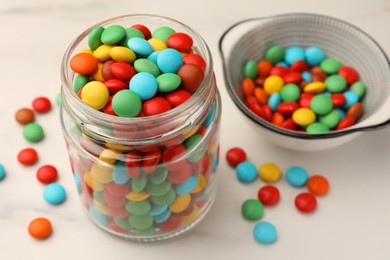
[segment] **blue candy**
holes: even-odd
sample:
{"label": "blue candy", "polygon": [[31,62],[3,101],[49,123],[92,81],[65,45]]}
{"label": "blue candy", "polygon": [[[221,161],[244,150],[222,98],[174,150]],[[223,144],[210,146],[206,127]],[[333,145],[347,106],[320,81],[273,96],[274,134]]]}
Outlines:
{"label": "blue candy", "polygon": [[343,109],[339,108],[334,109],[340,114],[341,120],[345,118],[346,117],[346,113]]}
{"label": "blue candy", "polygon": [[303,80],[307,82],[311,82],[311,73],[307,71],[305,71],[301,73],[302,77]]}
{"label": "blue candy", "polygon": [[168,48],[161,51],[157,58],[157,64],[160,70],[164,73],[176,73],[180,68],[183,64],[183,59],[180,53],[176,50],[171,48]]}
{"label": "blue candy", "polygon": [[130,178],[130,177],[127,173],[126,167],[125,163],[121,161],[117,161],[114,166],[114,169],[112,174],[113,176],[113,181],[118,184],[125,184]]}
{"label": "blue candy", "polygon": [[359,101],[359,96],[353,91],[346,91],[342,94],[345,96],[346,100],[342,107],[343,109],[347,109]]}
{"label": "blue candy", "polygon": [[190,176],[185,182],[181,183],[176,186],[176,193],[179,195],[184,195],[188,194],[195,188],[198,183],[198,177],[193,175],[194,176]]}
{"label": "blue candy", "polygon": [[156,94],[158,87],[158,83],[155,77],[151,74],[147,72],[139,72],[131,78],[129,85],[129,89],[134,92],[137,93],[141,100],[146,100],[152,98]]}
{"label": "blue candy", "polygon": [[281,102],[282,100],[281,95],[277,92],[276,92],[272,94],[271,95],[268,100],[268,104],[270,107],[272,111],[276,111],[277,107]]}
{"label": "blue candy", "polygon": [[323,50],[317,47],[310,47],[306,49],[305,54],[305,58],[307,63],[311,66],[319,65],[325,58],[325,54]]}
{"label": "blue candy", "polygon": [[289,65],[285,62],[281,61],[283,62],[279,62],[274,65],[276,66],[280,66],[285,68],[289,68]]}
{"label": "blue candy", "polygon": [[98,211],[94,205],[91,205],[89,209],[90,214],[95,221],[104,226],[107,226],[109,218],[107,215],[105,215]]}
{"label": "blue candy", "polygon": [[286,179],[289,184],[295,187],[300,187],[305,186],[309,177],[307,171],[303,168],[298,166],[294,166],[287,169],[286,174]]}
{"label": "blue candy", "polygon": [[0,163],[0,180],[4,179],[6,173],[5,170],[4,166]]}
{"label": "blue candy", "polygon": [[157,205],[153,205],[149,213],[152,216],[156,216],[161,214],[167,210],[168,209],[168,205],[163,205],[161,206]]}
{"label": "blue candy", "polygon": [[144,39],[136,37],[132,38],[130,38],[127,43],[129,48],[134,52],[137,54],[142,55],[148,55],[152,53],[153,51],[153,49],[150,43]]}
{"label": "blue candy", "polygon": [[164,212],[159,215],[153,217],[154,221],[158,224],[165,222],[171,215],[171,211],[168,209],[167,208]]}
{"label": "blue candy", "polygon": [[155,51],[151,53],[147,58],[147,59],[153,61],[156,65],[157,63],[157,59],[161,51]]}
{"label": "blue candy", "polygon": [[203,123],[203,124],[206,128],[209,127],[209,126],[212,122],[214,118],[215,114],[215,109],[216,111],[215,104],[213,104],[206,118]]}
{"label": "blue candy", "polygon": [[73,172],[75,173],[73,174],[77,189],[80,194],[81,192],[82,191],[80,178],[77,172]]}
{"label": "blue candy", "polygon": [[43,192],[43,196],[44,198],[48,203],[56,205],[62,203],[66,198],[66,192],[62,185],[61,185],[57,183],[49,183],[45,188]]}
{"label": "blue candy", "polygon": [[305,56],[305,53],[303,49],[299,47],[291,47],[287,49],[286,49],[284,58],[287,63],[290,64],[291,64],[299,60],[304,60]]}
{"label": "blue candy", "polygon": [[252,162],[244,161],[246,162],[242,162],[236,166],[236,175],[239,181],[244,182],[251,182],[255,180],[257,176],[257,170],[254,164],[250,163]]}
{"label": "blue candy", "polygon": [[260,222],[256,224],[253,230],[253,233],[255,240],[261,243],[265,244],[269,244],[275,241],[277,237],[277,231],[274,225],[268,222]]}

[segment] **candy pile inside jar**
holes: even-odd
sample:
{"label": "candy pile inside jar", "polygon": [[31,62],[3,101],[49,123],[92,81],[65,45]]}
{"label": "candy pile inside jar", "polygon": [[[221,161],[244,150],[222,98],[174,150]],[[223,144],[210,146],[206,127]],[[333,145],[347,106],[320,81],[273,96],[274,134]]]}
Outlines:
{"label": "candy pile inside jar", "polygon": [[106,28],[99,26],[93,29],[90,34],[88,40],[89,49],[85,49],[71,58],[70,65],[73,71],[77,73],[74,84],[74,90],[82,100],[91,107],[108,114],[124,117],[151,116],[163,113],[185,102],[199,87],[203,80],[206,63],[202,56],[192,52],[193,40],[188,34],[176,31],[169,27],[160,27],[152,32],[145,26],[137,24],[128,28],[118,25],[112,25]]}
{"label": "candy pile inside jar", "polygon": [[[217,165],[219,148],[216,127],[212,127],[216,117],[216,103],[211,103],[199,125],[191,125],[191,129],[158,144],[143,147],[142,145],[133,146],[99,142],[82,133],[79,141],[84,150],[95,156],[93,160],[71,155],[71,162],[79,192],[93,220],[110,231],[125,235],[154,235],[160,232],[171,232],[196,222],[210,204],[210,188]],[[88,38],[89,49],[82,51],[71,58],[70,67],[76,74],[74,81],[74,90],[82,101],[91,107],[104,113],[121,117],[145,117],[159,115],[181,105],[192,96],[203,82],[206,63],[202,56],[193,52],[193,40],[190,35],[176,31],[169,27],[159,27],[152,32],[143,25],[137,24],[127,28],[119,25],[111,25],[106,28],[99,26],[93,29]],[[145,127],[140,131],[153,132]],[[121,137],[120,131],[114,133]]]}
{"label": "candy pile inside jar", "polygon": [[343,64],[336,59],[326,56],[323,50],[314,46],[305,49],[298,47],[290,47],[286,48],[276,45],[268,49],[265,54],[265,59],[260,61],[250,60],[246,62],[244,70],[244,78],[242,82],[242,91],[245,97],[245,103],[252,112],[265,120],[285,129],[301,131],[313,134],[320,133],[326,133],[330,131],[344,129],[353,125],[361,117],[363,110],[361,101],[366,91],[365,84],[359,80],[359,74],[354,68]]}

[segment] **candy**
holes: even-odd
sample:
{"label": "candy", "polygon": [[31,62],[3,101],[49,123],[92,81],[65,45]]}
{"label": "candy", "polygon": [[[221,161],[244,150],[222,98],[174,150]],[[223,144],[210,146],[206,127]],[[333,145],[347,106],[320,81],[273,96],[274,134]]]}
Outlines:
{"label": "candy", "polygon": [[345,78],[339,75],[331,75],[325,80],[325,84],[327,91],[332,92],[330,93],[335,93],[343,91],[346,87],[347,86],[347,82]]}
{"label": "candy", "polygon": [[168,38],[171,34],[175,33],[175,30],[169,27],[165,26],[160,26],[162,27],[158,27],[152,34],[152,37],[155,38],[161,39],[162,41],[166,43]]}
{"label": "candy", "polygon": [[342,65],[338,60],[330,58],[327,58],[321,62],[320,66],[323,72],[329,74],[334,74],[338,72]]}
{"label": "candy", "polygon": [[23,129],[23,135],[26,140],[30,142],[35,143],[41,141],[44,137],[44,131],[42,127],[37,123],[36,123],[32,122],[34,123],[29,123],[24,126]]}
{"label": "candy", "polygon": [[283,60],[284,59],[285,51],[283,47],[278,45],[275,45],[268,49],[265,55],[266,59],[267,60],[271,62],[273,64],[275,64]]}
{"label": "candy", "polygon": [[202,56],[199,55],[195,53],[189,53],[183,57],[183,60],[184,64],[193,64],[197,66],[204,72],[205,72],[206,67],[206,63]]}
{"label": "candy", "polygon": [[151,74],[147,72],[138,72],[130,81],[129,86],[130,90],[134,92],[140,97],[142,101],[152,98],[156,93],[157,92],[158,84],[156,78]]}
{"label": "candy", "polygon": [[62,185],[61,185],[57,183],[49,183],[45,188],[43,192],[43,196],[45,200],[49,203],[54,205],[61,204],[66,198],[66,192]]}
{"label": "candy", "polygon": [[305,59],[310,66],[314,66],[319,64],[324,60],[325,56],[325,54],[323,50],[317,47],[310,47],[305,50]]}
{"label": "candy", "polygon": [[171,106],[169,102],[165,99],[161,97],[156,96],[142,103],[142,109],[146,116],[151,116],[161,114],[170,110],[171,108]]}
{"label": "candy", "polygon": [[297,195],[295,199],[295,205],[299,211],[303,212],[304,213],[308,213],[314,211],[317,206],[317,201],[315,197],[312,194],[303,192]]}
{"label": "candy", "polygon": [[140,97],[134,92],[130,90],[121,90],[115,94],[112,100],[112,107],[115,113],[120,116],[125,117],[134,117],[139,114],[141,110],[142,102]]}
{"label": "candy", "polygon": [[177,75],[181,78],[181,85],[183,89],[189,91],[187,92],[194,93],[198,89],[203,81],[204,75],[203,71],[197,66],[192,64],[185,64],[177,71]]}
{"label": "candy", "polygon": [[297,61],[299,60],[303,60],[305,57],[305,53],[303,49],[299,47],[288,47],[285,52],[284,59],[288,64],[292,64]]}
{"label": "candy", "polygon": [[359,76],[357,72],[354,68],[347,66],[343,66],[339,69],[338,74],[341,76],[346,79],[347,84],[350,85],[354,83],[359,80]]}
{"label": "candy", "polygon": [[160,52],[157,58],[157,64],[159,68],[162,72],[167,73],[171,72],[172,73],[176,73],[180,68],[183,64],[183,59],[180,53],[176,50],[171,48],[168,48]]}
{"label": "candy", "polygon": [[43,239],[47,238],[51,235],[52,231],[52,226],[50,221],[46,218],[41,217],[39,218],[33,219],[30,223],[28,227],[28,231],[30,235],[34,238],[39,239]]}
{"label": "candy", "polygon": [[329,128],[324,124],[319,122],[317,122],[310,124],[306,129],[307,133],[314,134],[326,133],[329,132]]}
{"label": "candy", "polygon": [[147,40],[140,38],[139,38],[133,37],[135,38],[130,38],[127,43],[128,47],[134,52],[137,54],[142,55],[148,55],[153,52],[153,49],[151,45]]}
{"label": "candy", "polygon": [[350,88],[351,91],[355,92],[358,96],[360,98],[365,94],[366,90],[366,88],[364,83],[359,81],[360,82],[357,82],[353,83],[351,87]]}
{"label": "candy", "polygon": [[307,182],[307,187],[309,191],[315,195],[319,195],[320,196],[324,195],[328,192],[329,188],[329,184],[328,180],[324,177],[319,175],[314,175],[309,178]]}
{"label": "candy", "polygon": [[105,44],[115,44],[119,42],[126,36],[126,32],[124,28],[122,26],[118,25],[112,25],[110,26],[109,26],[102,32],[101,37],[101,42]]}
{"label": "candy", "polygon": [[105,107],[109,100],[109,92],[106,86],[102,83],[98,81],[92,81],[88,83],[87,83],[82,89],[81,97],[84,102],[93,108],[97,110],[99,110]]}
{"label": "candy", "polygon": [[241,208],[241,212],[243,217],[248,220],[256,220],[260,219],[263,215],[263,207],[262,203],[258,200],[254,199],[248,199],[242,204]]}
{"label": "candy", "polygon": [[170,34],[166,41],[169,48],[173,48],[179,51],[180,52],[187,52],[191,50],[193,44],[193,40],[192,39],[188,34],[179,32],[175,32],[175,33]]}
{"label": "candy", "polygon": [[333,103],[331,99],[328,95],[324,94],[320,94],[313,97],[310,102],[310,109],[318,115],[325,115],[329,113],[333,108]]}
{"label": "candy", "polygon": [[244,182],[244,183],[251,182],[255,180],[257,175],[257,170],[255,166],[251,163],[247,161],[246,161],[239,163],[236,167],[236,175],[239,181]]}
{"label": "candy", "polygon": [[316,120],[316,116],[314,112],[311,110],[307,108],[299,108],[293,112],[292,117],[293,121],[300,126],[307,126],[311,124]]}
{"label": "candy", "polygon": [[85,75],[89,75],[94,73],[97,69],[98,64],[98,60],[92,55],[88,53],[79,53],[72,57],[70,61],[70,66],[76,73]]}
{"label": "candy", "polygon": [[258,174],[261,180],[262,180],[265,182],[274,182],[278,181],[281,176],[281,172],[279,167],[276,164],[272,163],[264,163],[259,167]]}
{"label": "candy", "polygon": [[6,175],[6,172],[4,167],[3,164],[0,163],[0,181],[4,179]]}
{"label": "candy", "polygon": [[252,60],[248,60],[250,61],[247,61],[244,67],[244,75],[246,78],[255,79],[258,73],[258,70],[256,61]]}
{"label": "candy", "polygon": [[289,168],[288,168],[285,176],[288,183],[294,187],[301,187],[306,185],[308,178],[309,178],[308,173],[304,168],[297,166],[293,166]]}
{"label": "candy", "polygon": [[234,148],[229,149],[226,154],[226,159],[230,166],[235,167],[240,163],[245,161],[246,159],[246,154],[244,150],[238,147],[234,147]]}
{"label": "candy", "polygon": [[32,106],[35,111],[39,113],[44,113],[48,112],[51,108],[51,103],[49,99],[45,97],[38,97],[34,99],[32,103]]}
{"label": "candy", "polygon": [[31,148],[25,148],[18,153],[17,160],[22,164],[27,166],[32,165],[36,163],[38,159],[38,154],[35,149]]}
{"label": "candy", "polygon": [[122,62],[130,63],[134,63],[136,56],[134,52],[132,50],[122,46],[115,46],[110,50],[110,54],[111,58],[115,61]]}
{"label": "candy", "polygon": [[270,206],[274,205],[278,202],[280,198],[280,194],[278,189],[274,186],[272,185],[266,185],[259,189],[258,194],[258,199],[263,205]]}
{"label": "candy", "polygon": [[268,95],[272,95],[274,93],[279,92],[282,88],[284,84],[284,83],[283,79],[280,76],[274,75],[267,78],[264,83],[264,90]]}
{"label": "candy", "polygon": [[253,233],[255,240],[263,244],[269,244],[275,241],[277,237],[277,231],[274,225],[268,222],[260,222],[256,224],[253,230]]}
{"label": "candy", "polygon": [[51,183],[57,180],[58,176],[58,172],[56,168],[54,166],[50,165],[44,165],[40,167],[39,167],[36,173],[36,176],[38,180],[42,183],[47,184]]}
{"label": "candy", "polygon": [[15,120],[19,123],[23,125],[25,125],[29,123],[31,123],[35,121],[35,115],[33,111],[31,109],[27,108],[20,108],[15,114]]}
{"label": "candy", "polygon": [[291,84],[287,84],[282,87],[280,93],[283,102],[284,101],[294,101],[294,102],[298,100],[300,95],[300,91],[299,87],[295,84],[289,83]]}

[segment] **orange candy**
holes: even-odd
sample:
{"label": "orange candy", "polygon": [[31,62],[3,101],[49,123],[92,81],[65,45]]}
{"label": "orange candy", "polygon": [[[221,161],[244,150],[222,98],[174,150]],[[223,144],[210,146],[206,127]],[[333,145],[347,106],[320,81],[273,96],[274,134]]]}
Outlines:
{"label": "orange candy", "polygon": [[77,73],[84,75],[89,75],[95,73],[98,67],[98,61],[92,54],[88,53],[79,53],[72,57],[70,61],[70,65],[71,69]]}
{"label": "orange candy", "polygon": [[315,176],[311,176],[308,180],[307,185],[308,190],[315,195],[320,195],[318,196],[324,195],[328,192],[329,188],[329,183],[327,179],[322,176],[318,175],[313,175]]}
{"label": "orange candy", "polygon": [[263,105],[266,105],[268,101],[268,96],[262,88],[258,87],[257,86],[254,90],[254,95],[259,103]]}
{"label": "orange candy", "polygon": [[247,96],[252,94],[255,88],[255,85],[253,80],[249,78],[245,78],[242,82],[242,89],[244,96]]}
{"label": "orange candy", "polygon": [[280,127],[281,127],[281,126],[284,121],[284,117],[281,113],[277,112],[276,111],[273,115],[272,119],[272,123]]}
{"label": "orange candy", "polygon": [[266,60],[262,60],[264,61],[260,61],[257,65],[260,77],[261,76],[269,76],[270,74],[271,69],[273,68],[273,64],[270,62]]}
{"label": "orange candy", "polygon": [[31,236],[37,239],[44,239],[50,236],[52,229],[51,223],[48,219],[44,218],[37,218],[33,220],[32,220],[29,225],[28,227],[28,231]]}

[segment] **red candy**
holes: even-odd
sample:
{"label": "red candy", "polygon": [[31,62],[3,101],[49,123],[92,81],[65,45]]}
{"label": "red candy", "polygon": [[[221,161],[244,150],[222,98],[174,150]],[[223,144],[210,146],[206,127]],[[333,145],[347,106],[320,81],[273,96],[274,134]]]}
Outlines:
{"label": "red candy", "polygon": [[142,33],[147,41],[148,40],[151,38],[151,33],[149,29],[145,26],[141,24],[136,24],[130,27],[135,28],[142,32]]}
{"label": "red candy", "polygon": [[114,62],[111,66],[111,71],[114,76],[118,79],[125,81],[129,81],[136,73],[134,67],[127,63],[123,62]]}
{"label": "red candy", "polygon": [[299,108],[299,106],[296,102],[290,101],[280,103],[277,107],[277,111],[282,114],[285,115],[291,115],[295,110]]}
{"label": "red candy", "polygon": [[295,199],[295,204],[298,210],[299,210],[304,213],[308,213],[314,211],[317,205],[317,201],[315,197],[312,194],[308,193],[300,193]]}
{"label": "red candy", "polygon": [[336,130],[341,130],[347,128],[351,126],[355,123],[355,118],[352,116],[346,116],[345,118],[340,121],[336,127]]}
{"label": "red candy", "polygon": [[50,111],[51,107],[51,103],[49,99],[45,97],[38,97],[34,99],[32,103],[32,106],[35,111],[39,113],[45,113],[49,111]]}
{"label": "red candy", "polygon": [[298,125],[294,122],[292,118],[289,118],[285,120],[281,125],[281,127],[286,129],[296,131],[298,129]]}
{"label": "red candy", "polygon": [[177,32],[172,34],[168,37],[167,42],[168,47],[173,48],[181,52],[187,52],[192,48],[193,42],[192,38],[187,34],[185,33]]}
{"label": "red candy", "polygon": [[104,80],[109,81],[107,80],[115,79],[115,76],[112,74],[111,69],[111,65],[116,62],[113,60],[108,60],[110,61],[106,61],[103,65],[101,72],[102,72],[102,77],[103,75]]}
{"label": "red candy", "polygon": [[177,145],[173,145],[167,149],[162,153],[162,161],[166,164],[166,168],[171,171],[179,170],[183,170],[185,166],[186,168],[187,163],[186,160],[178,160],[186,154],[186,149],[184,145],[180,144],[175,144]]}
{"label": "red candy", "polygon": [[165,96],[167,101],[169,102],[172,107],[176,107],[182,104],[186,101],[191,97],[191,93],[190,93],[187,91],[182,89],[178,89],[169,93]]}
{"label": "red candy", "polygon": [[156,115],[169,111],[171,108],[171,106],[169,102],[165,99],[161,97],[157,96],[154,97],[142,103],[142,109],[145,115],[147,116],[151,116]]}
{"label": "red candy", "polygon": [[36,163],[38,159],[38,155],[35,149],[31,148],[26,148],[22,150],[21,150],[18,155],[17,158],[18,161],[22,164],[27,166],[32,165]]}
{"label": "red candy", "polygon": [[302,93],[298,101],[300,107],[306,108],[310,108],[310,102],[311,100],[314,96],[314,94],[310,93]]}
{"label": "red candy", "polygon": [[330,96],[330,97],[333,103],[334,108],[335,107],[339,107],[343,105],[346,101],[346,100],[345,96],[341,93],[335,93]]}
{"label": "red candy", "polygon": [[357,72],[354,68],[348,66],[344,66],[339,69],[338,74],[346,79],[348,85],[350,85],[354,83],[359,80],[359,76]]}
{"label": "red candy", "polygon": [[124,81],[117,79],[110,79],[106,81],[105,80],[104,84],[107,88],[110,94],[111,95],[112,95],[120,91],[120,90],[127,89],[129,88],[128,83],[127,85]]}
{"label": "red candy", "polygon": [[180,225],[182,221],[181,216],[171,215],[167,220],[159,225],[160,230],[166,232],[176,230]]}
{"label": "red candy", "polygon": [[202,69],[195,65],[191,64],[185,64],[178,70],[177,75],[179,75],[181,79],[181,87],[191,93],[194,93],[199,87],[203,81],[204,75]]}
{"label": "red candy", "polygon": [[58,176],[58,172],[56,168],[54,166],[50,165],[43,165],[45,166],[41,166],[37,171],[36,176],[38,180],[42,183],[47,184],[51,183],[57,180]]}
{"label": "red candy", "polygon": [[226,159],[229,165],[233,167],[237,166],[240,163],[246,160],[246,154],[244,150],[238,147],[234,147],[234,148],[229,149],[226,154]]}
{"label": "red candy", "polygon": [[258,198],[261,203],[268,206],[274,205],[278,202],[280,198],[280,194],[278,189],[275,186],[271,185],[267,185],[258,190]]}
{"label": "red candy", "polygon": [[283,76],[283,80],[285,84],[291,83],[295,83],[295,84],[299,83],[302,79],[301,73],[292,71],[289,72]]}
{"label": "red candy", "polygon": [[303,60],[299,60],[291,64],[290,69],[290,71],[295,72],[301,72],[299,73],[306,71],[308,71],[310,69],[307,63]]}
{"label": "red candy", "polygon": [[191,53],[184,56],[183,59],[184,64],[193,64],[197,66],[202,69],[203,73],[204,72],[206,67],[206,63],[203,58],[203,57],[199,55],[194,53]]}
{"label": "red candy", "polygon": [[276,75],[282,77],[286,74],[288,73],[288,69],[282,66],[277,66],[273,67],[270,71],[270,75],[273,76],[271,75]]}
{"label": "red candy", "polygon": [[156,168],[156,165],[160,162],[161,158],[161,152],[160,150],[156,150],[156,151],[149,152],[145,154],[142,163],[143,169],[146,174],[150,174],[154,172]]}

